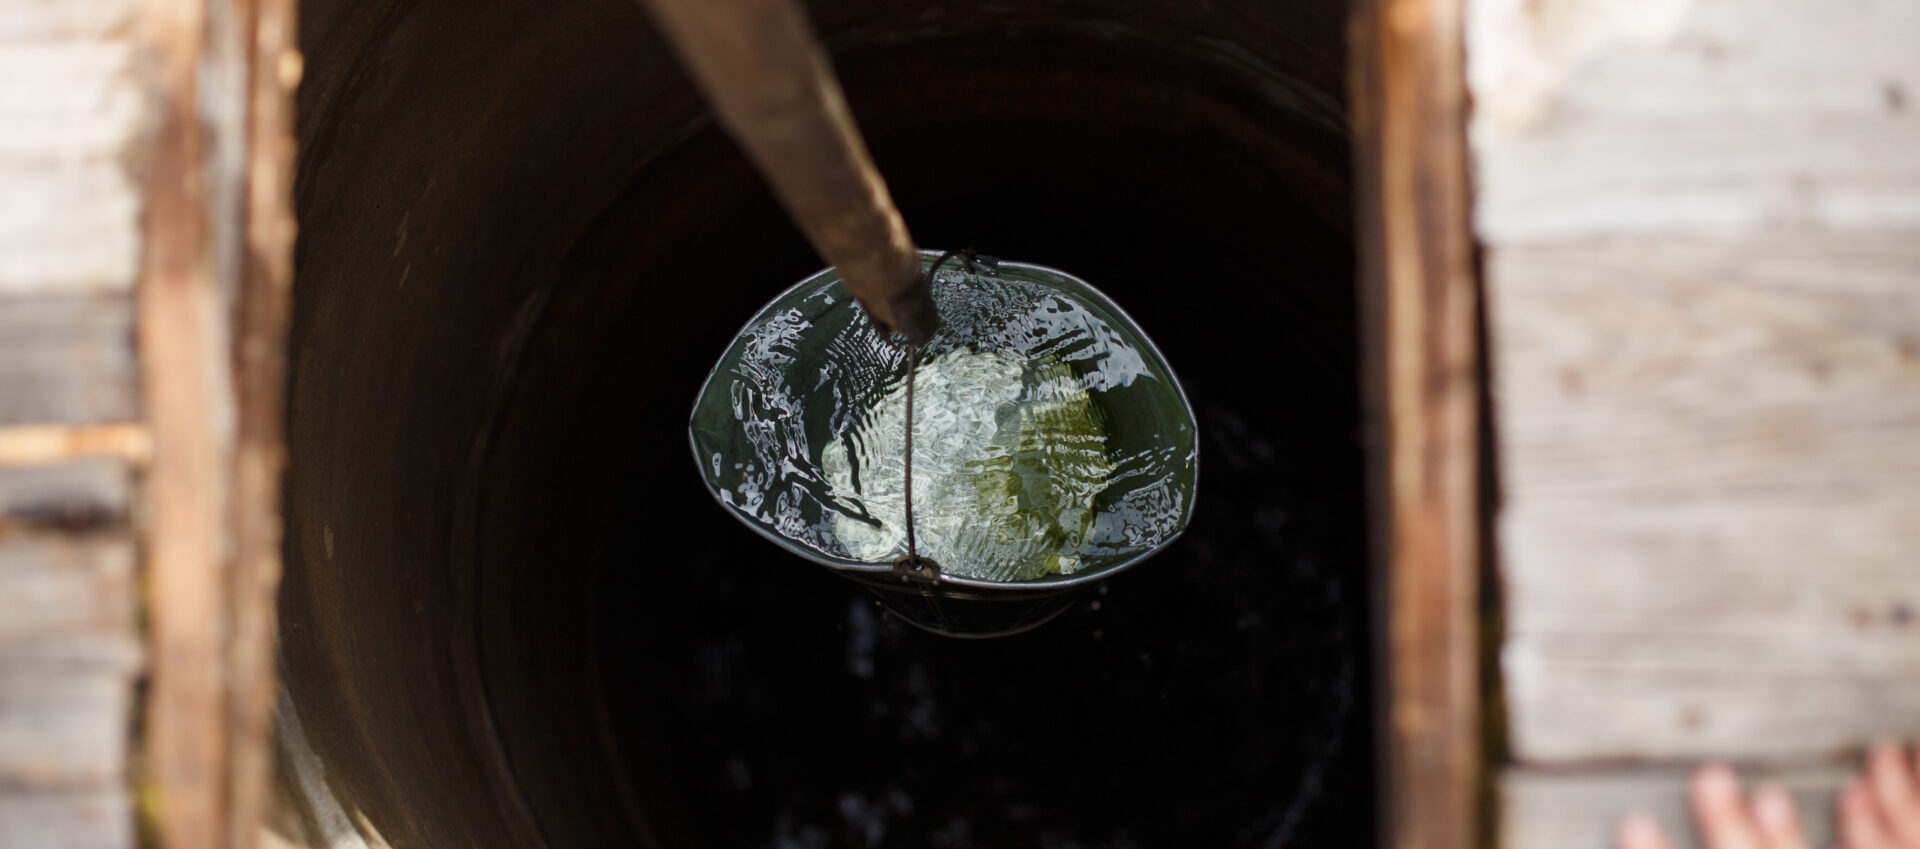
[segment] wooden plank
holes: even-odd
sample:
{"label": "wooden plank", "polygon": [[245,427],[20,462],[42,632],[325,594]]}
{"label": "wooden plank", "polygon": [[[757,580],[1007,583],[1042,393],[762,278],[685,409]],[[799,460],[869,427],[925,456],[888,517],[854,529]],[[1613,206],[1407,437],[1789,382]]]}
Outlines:
{"label": "wooden plank", "polygon": [[1459,0],[1360,0],[1350,22],[1350,85],[1356,140],[1365,393],[1374,441],[1370,455],[1378,563],[1374,592],[1384,708],[1381,712],[1383,846],[1399,849],[1464,849],[1481,844],[1478,818],[1482,789],[1476,600],[1480,565],[1478,305],[1469,221],[1465,97]]}
{"label": "wooden plank", "polygon": [[64,423],[84,424],[129,421],[137,416],[133,346],[133,304],[127,297],[62,297],[0,298],[0,425]]}
{"label": "wooden plank", "polygon": [[[124,192],[124,202],[137,202],[137,184],[120,154],[142,128],[135,42],[122,36],[19,43],[0,42],[0,118],[9,122],[10,131],[0,143],[0,162],[11,167],[36,166],[41,169],[66,164],[97,163],[106,166],[100,173]],[[18,238],[14,225],[45,225],[87,211],[76,207],[43,207],[38,218],[7,219],[9,243]],[[28,212],[27,202],[52,198],[16,196],[11,192],[1,208],[13,213]],[[54,171],[52,178],[70,180],[73,174]],[[138,232],[130,219],[122,229]],[[60,209],[63,215],[46,215],[50,209]],[[21,178],[33,176],[22,167]]]}
{"label": "wooden plank", "polygon": [[140,197],[129,167],[144,125],[145,92],[139,83],[128,0],[19,0],[0,7],[0,123],[10,128],[0,140],[0,320],[0,466],[0,563],[0,823],[0,845],[60,849],[121,849],[133,845],[133,816],[125,787],[135,676],[140,656],[134,618],[134,544],[125,533],[54,536],[49,530],[89,530],[124,521],[129,512],[129,470],[123,461],[75,459],[96,452],[116,453],[145,439],[136,425],[132,284],[138,260]]}
{"label": "wooden plank", "polygon": [[1506,506],[1500,518],[1509,641],[1503,655],[1514,755],[1523,762],[1703,756],[1718,753],[1800,757],[1837,751],[1882,733],[1920,731],[1920,643],[1911,638],[1920,610],[1920,485],[1920,252],[1920,240],[1903,234],[1861,233],[1795,237],[1632,240],[1493,248],[1488,253],[1491,322],[1501,358],[1497,382]]}
{"label": "wooden plank", "polygon": [[1537,511],[1552,505],[1581,510],[1636,501],[1712,498],[1858,496],[1864,491],[1908,493],[1920,470],[1920,325],[1920,235],[1893,233],[1719,240],[1646,240],[1493,248],[1488,255],[1493,330],[1503,360],[1497,375],[1505,478],[1515,504]]}
{"label": "wooden plank", "polygon": [[245,160],[246,66],[254,35],[247,10],[227,4],[214,13],[204,0],[140,0],[139,18],[153,56],[148,81],[165,107],[156,114],[145,192],[144,245],[139,286],[142,394],[155,449],[147,480],[149,542],[147,563],[152,666],[145,713],[143,778],[155,797],[157,842],[165,849],[233,849],[233,673],[230,640],[234,632],[233,499],[236,413],[231,324],[242,264]]}
{"label": "wooden plank", "polygon": [[126,32],[132,24],[133,0],[11,0],[0,7],[0,44],[35,43],[97,37]]}
{"label": "wooden plank", "polygon": [[232,670],[229,709],[233,731],[228,844],[235,849],[248,849],[262,839],[273,776],[272,724],[281,691],[277,677],[277,600],[282,570],[282,497],[286,461],[287,377],[295,221],[292,195],[295,170],[294,93],[304,67],[298,48],[296,0],[252,0],[243,4],[241,31],[252,34],[245,71],[248,100],[246,134],[251,155],[246,174],[245,258],[238,287],[234,354],[238,396],[234,472],[234,545]]}
{"label": "wooden plank", "polygon": [[1920,737],[1920,664],[1913,649],[1917,632],[1908,612],[1900,626],[1885,622],[1813,635],[1790,633],[1681,634],[1665,631],[1515,636],[1503,648],[1502,661],[1511,713],[1510,736],[1515,758],[1524,763],[1550,764],[1580,761],[1717,757],[1796,758],[1844,752],[1869,739]]}
{"label": "wooden plank", "polygon": [[[1504,812],[1497,845],[1503,849],[1612,849],[1617,822],[1629,812],[1645,812],[1659,821],[1677,849],[1693,849],[1698,846],[1686,807],[1686,769],[1646,767],[1571,771],[1509,770],[1500,779],[1501,808]],[[1813,847],[1833,844],[1835,794],[1848,773],[1837,766],[1814,765],[1779,767],[1742,767],[1743,780],[1777,782],[1791,794]]]}
{"label": "wooden plank", "polygon": [[[1920,733],[1920,642],[1913,640],[1920,579],[1920,308],[1920,114],[1911,99],[1920,88],[1920,7],[1898,0],[1815,7],[1782,0],[1656,0],[1615,4],[1560,0],[1474,0],[1468,18],[1478,232],[1485,239],[1504,507],[1498,520],[1508,640],[1501,651],[1513,757],[1551,770],[1512,773],[1502,782],[1502,846],[1607,846],[1614,819],[1630,805],[1654,808],[1673,826],[1680,822],[1681,771],[1561,773],[1568,764],[1733,755],[1798,760],[1847,751],[1872,736]],[[1825,822],[1830,799],[1803,810]],[[1830,791],[1837,772],[1809,784]]]}
{"label": "wooden plank", "polygon": [[[18,297],[68,293],[99,294],[129,292],[138,260],[140,241],[136,225],[140,210],[138,193],[116,156],[105,155],[66,163],[22,162],[0,157],[0,180],[8,189],[0,198],[0,296]],[[63,134],[77,136],[83,132],[77,129]]]}
{"label": "wooden plank", "polygon": [[143,425],[131,423],[77,426],[57,425],[32,425],[0,426],[0,467],[55,464],[88,457],[112,457],[131,463],[144,463],[151,453],[151,436]]}
{"label": "wooden plank", "polygon": [[96,526],[124,519],[128,514],[131,497],[131,471],[123,464],[112,460],[96,459],[42,466],[0,468],[0,529],[11,525]]}
{"label": "wooden plank", "polygon": [[[0,610],[9,611],[0,622],[0,801],[26,791],[119,788],[125,780],[134,683],[140,656],[134,611],[134,545],[125,533],[82,536],[45,534],[0,541]],[[6,812],[0,809],[0,830],[14,828]]]}
{"label": "wooden plank", "polygon": [[[74,292],[128,292],[137,262],[139,198],[121,163],[112,152],[89,158],[60,162],[22,161],[14,155],[0,160],[0,174],[10,189],[0,201],[0,278],[0,294],[23,295]],[[69,137],[74,144],[123,144],[128,140],[104,138],[108,133],[79,127],[64,129],[42,125],[42,133]],[[50,145],[67,140],[56,138],[44,141]],[[102,139],[81,138],[92,132]]]}
{"label": "wooden plank", "polygon": [[[132,664],[110,657],[24,657],[19,651],[0,650],[0,799],[15,794],[21,789],[80,789],[120,787],[125,781],[132,709]],[[130,635],[121,637],[129,647],[135,643]]]}
{"label": "wooden plank", "polygon": [[123,849],[134,845],[133,812],[130,800],[122,789],[103,789],[89,791],[0,794],[0,846],[39,849]]}
{"label": "wooden plank", "polygon": [[[0,845],[57,849],[124,849],[134,844],[133,815],[126,788],[135,681],[141,654],[135,619],[134,542],[127,533],[100,531],[124,522],[129,515],[130,460],[144,453],[146,434],[136,418],[132,284],[139,260],[141,197],[133,169],[139,163],[150,93],[142,83],[130,0],[18,0],[0,5],[0,126],[0,242]],[[85,460],[95,453],[119,459]]]}
{"label": "wooden plank", "polygon": [[1838,5],[1779,0],[1645,0],[1633,3],[1596,3],[1579,0],[1475,0],[1469,22],[1477,188],[1476,220],[1480,236],[1499,246],[1610,235],[1920,228],[1920,80],[1920,7],[1905,0],[1860,0]]}
{"label": "wooden plank", "polygon": [[[0,14],[0,124],[11,129],[0,137],[0,216],[0,296],[129,293],[138,263],[140,194],[126,155],[138,145],[143,130],[145,94],[137,76],[136,45],[124,32],[106,32],[105,27],[124,27],[128,4],[74,3],[72,8],[36,3],[12,4]],[[16,37],[20,33],[59,33],[59,37],[28,39]]]}
{"label": "wooden plank", "polygon": [[[1504,515],[1500,540],[1507,559],[1508,629],[1512,636],[1598,635],[1761,636],[1800,640],[1895,637],[1920,608],[1913,524],[1920,513],[1920,495],[1866,495],[1862,497],[1834,496],[1817,505],[1790,498],[1704,500],[1584,513],[1559,509],[1538,514],[1518,506]],[[1920,658],[1920,647],[1911,647],[1904,659]]]}
{"label": "wooden plank", "polygon": [[[8,612],[0,621],[0,646],[74,635],[134,636],[134,544],[126,534],[114,533],[80,537],[43,534],[12,540],[0,539],[0,609]],[[0,679],[9,673],[0,668]]]}

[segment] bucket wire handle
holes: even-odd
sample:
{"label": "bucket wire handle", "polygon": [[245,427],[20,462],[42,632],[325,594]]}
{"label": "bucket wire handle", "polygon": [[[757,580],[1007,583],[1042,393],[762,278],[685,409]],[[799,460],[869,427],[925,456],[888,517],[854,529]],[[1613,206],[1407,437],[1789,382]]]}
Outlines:
{"label": "bucket wire handle", "polygon": [[[894,563],[908,576],[937,581],[939,565],[929,558],[922,558],[918,553],[912,494],[913,437],[915,384],[920,350],[920,345],[907,341],[907,371],[904,452],[904,487],[905,517],[908,554]],[[957,256],[962,257],[965,265],[972,270],[989,270],[998,263],[995,258],[979,256],[971,247],[945,251],[931,266],[924,275],[925,284],[930,288],[935,276],[944,265]]]}
{"label": "bucket wire handle", "polygon": [[[920,592],[943,628],[951,630],[952,626],[945,615],[933,588],[937,585],[940,567],[933,559],[920,557],[918,550],[912,495],[913,434],[916,378],[921,346],[909,341],[906,345],[907,377],[903,468],[904,482],[905,519],[908,553],[893,564],[904,581],[921,580]],[[923,278],[929,288],[941,267],[958,255],[967,268],[976,272],[991,271],[998,263],[997,259],[980,255],[970,248],[945,251],[930,267]]]}

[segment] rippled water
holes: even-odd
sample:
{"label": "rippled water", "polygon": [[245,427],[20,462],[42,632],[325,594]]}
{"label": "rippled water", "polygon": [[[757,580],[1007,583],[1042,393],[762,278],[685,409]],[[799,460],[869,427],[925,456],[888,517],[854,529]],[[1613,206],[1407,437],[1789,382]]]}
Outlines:
{"label": "rippled water", "polygon": [[[912,490],[918,545],[949,574],[990,581],[1019,581],[1082,573],[1135,559],[1178,535],[1191,511],[1197,453],[1192,415],[1169,368],[1123,312],[1082,282],[1049,268],[1008,263],[994,273],[942,272],[932,286],[944,327],[917,357]],[[803,556],[836,566],[889,563],[906,553],[904,455],[907,349],[878,335],[829,269],[788,291],[762,311],[729,347],[703,391],[691,424],[695,453],[717,498],[743,521]]]}
{"label": "rippled water", "polygon": [[[919,366],[917,401],[922,413],[913,423],[919,462],[915,469],[916,530],[921,553],[970,575],[996,581],[1075,572],[1094,532],[1094,497],[1104,488],[1115,466],[1108,457],[1103,413],[1062,363],[1042,361],[1031,384],[1022,378],[1030,362],[1018,352],[954,350]],[[897,557],[904,545],[904,444],[906,393],[899,389],[882,398],[860,425],[822,451],[821,466],[834,492],[857,492],[871,521],[845,513],[835,514],[835,535],[856,560],[879,561]]]}

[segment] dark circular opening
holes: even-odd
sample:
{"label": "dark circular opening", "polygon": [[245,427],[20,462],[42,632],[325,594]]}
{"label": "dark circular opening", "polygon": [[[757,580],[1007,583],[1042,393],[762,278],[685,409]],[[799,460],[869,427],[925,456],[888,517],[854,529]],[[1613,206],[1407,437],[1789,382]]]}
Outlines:
{"label": "dark circular opening", "polygon": [[309,76],[303,86],[288,551],[281,640],[289,699],[332,793],[395,846],[1362,846],[1373,840],[1366,579],[1340,3],[833,2],[812,4],[858,118],[918,241],[1058,267],[1094,283],[1137,318],[1182,378],[1202,425],[1203,473],[1191,530],[1168,552],[1094,588],[1058,620],[1015,638],[962,642],[920,632],[884,613],[860,587],[781,552],[734,522],[709,500],[686,453],[686,415],[700,382],[743,319],[819,264],[732,145],[713,128],[638,9],[624,0],[307,0],[301,13]]}

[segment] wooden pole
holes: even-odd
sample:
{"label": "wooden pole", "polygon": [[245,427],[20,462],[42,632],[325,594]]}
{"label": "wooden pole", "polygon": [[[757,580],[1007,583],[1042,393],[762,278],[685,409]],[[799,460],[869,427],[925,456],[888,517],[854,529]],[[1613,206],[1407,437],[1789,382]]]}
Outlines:
{"label": "wooden pole", "polygon": [[1461,0],[1358,0],[1350,23],[1350,79],[1355,130],[1363,316],[1377,567],[1374,593],[1382,688],[1382,846],[1388,849],[1467,849],[1481,844],[1478,812],[1483,785],[1477,613],[1480,561],[1478,294],[1469,207]]}
{"label": "wooden pole", "polygon": [[229,224],[242,230],[243,243],[233,313],[232,353],[235,400],[233,471],[230,672],[227,697],[230,721],[228,847],[246,849],[259,845],[273,787],[271,725],[277,698],[277,595],[281,574],[283,472],[286,462],[285,437],[287,366],[295,226],[292,198],[295,153],[292,115],[294,92],[304,67],[297,46],[297,0],[234,0],[246,53],[240,64],[246,75],[244,126],[249,156],[243,191],[244,217]]}
{"label": "wooden pole", "polygon": [[[162,849],[248,849],[258,844],[271,789],[270,724],[275,696],[275,595],[279,579],[281,472],[285,462],[283,426],[292,245],[292,91],[301,71],[295,44],[296,0],[141,0],[144,34],[153,51],[157,117],[146,185],[145,246],[139,292],[139,346],[147,427],[62,433],[0,433],[0,453],[116,451],[129,458],[147,454],[151,676],[146,707],[143,805]],[[246,150],[244,170],[228,169],[219,151]]]}
{"label": "wooden pole", "polygon": [[719,118],[759,168],[793,218],[822,257],[838,269],[847,288],[881,327],[905,334],[915,344],[925,343],[939,325],[915,246],[859,134],[824,51],[800,9],[790,0],[647,0],[653,14]]}
{"label": "wooden pole", "polygon": [[148,474],[147,564],[152,675],[147,697],[145,738],[148,811],[163,849],[227,849],[228,748],[226,643],[231,401],[224,300],[221,296],[209,210],[212,188],[207,161],[213,122],[208,119],[200,74],[208,49],[208,12],[205,0],[143,0],[141,7],[155,58],[154,81],[161,106],[152,145],[146,192],[144,267],[139,287],[139,350],[142,363],[142,389],[154,447]]}

